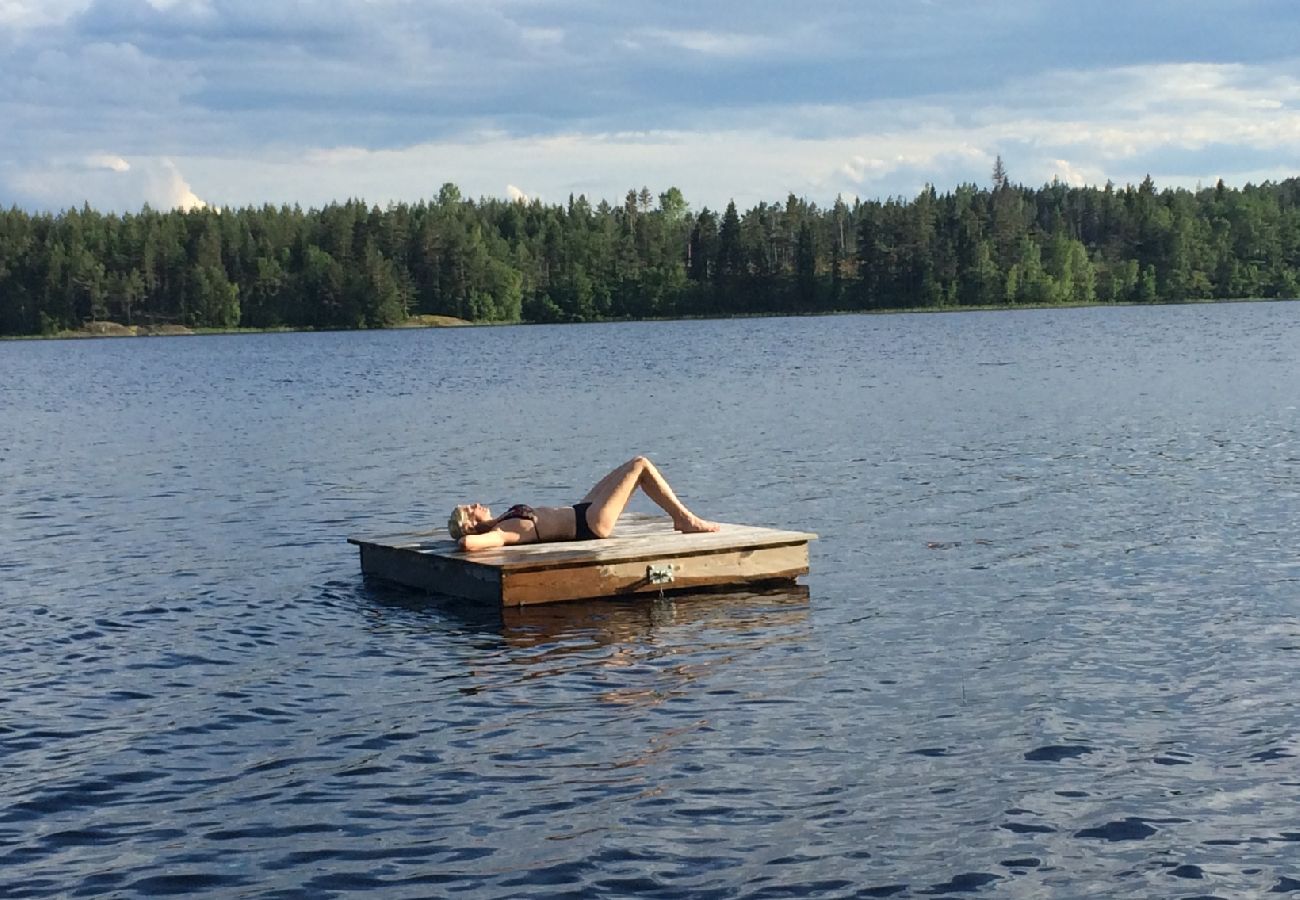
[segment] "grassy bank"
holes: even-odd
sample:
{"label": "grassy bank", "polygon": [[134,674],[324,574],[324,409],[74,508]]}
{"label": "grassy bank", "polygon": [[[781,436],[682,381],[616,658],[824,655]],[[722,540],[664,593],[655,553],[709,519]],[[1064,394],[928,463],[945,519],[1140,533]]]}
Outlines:
{"label": "grassy bank", "polygon": [[[926,306],[874,309],[847,309],[805,313],[792,311],[705,316],[679,316],[664,318],[649,317],[637,319],[596,319],[564,324],[583,324],[595,322],[651,321],[658,322],[727,319],[778,318],[813,316],[937,314],[951,313],[1120,307],[1171,306],[1274,302],[1290,302],[1296,298],[1280,301],[1276,298],[1206,298],[1171,302],[1011,304],[958,306]],[[153,326],[127,326],[112,322],[95,322],[80,329],[45,335],[0,335],[0,340],[54,340],[94,338],[283,333],[341,330],[281,327],[269,328],[190,328],[175,325]],[[411,317],[391,328],[408,329],[524,324],[520,322],[475,322],[448,316],[420,315]]]}
{"label": "grassy bank", "polygon": [[[208,327],[192,328],[176,325],[148,326],[125,325],[115,322],[101,321],[90,323],[80,329],[66,330],[44,335],[0,335],[0,340],[53,340],[103,338],[152,337],[225,334],[258,334],[314,331],[319,329],[310,329],[286,327],[260,328],[237,327],[233,328],[212,328]],[[401,329],[416,328],[432,328],[470,326],[477,323],[448,316],[421,315],[411,317],[393,327]]]}

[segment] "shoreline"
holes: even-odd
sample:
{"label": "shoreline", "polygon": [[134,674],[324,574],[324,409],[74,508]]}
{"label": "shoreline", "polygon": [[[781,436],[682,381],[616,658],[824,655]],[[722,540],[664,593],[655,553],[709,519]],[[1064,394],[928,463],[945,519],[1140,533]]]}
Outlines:
{"label": "shoreline", "polygon": [[13,340],[71,340],[75,341],[99,339],[184,337],[221,335],[330,332],[408,330],[467,327],[489,324],[515,324],[511,323],[479,323],[447,316],[422,315],[414,316],[399,324],[380,329],[333,329],[299,328],[290,326],[218,328],[214,327],[158,326],[136,326],[107,321],[98,322],[80,330],[62,331],[52,334],[20,335],[0,335],[0,341]]}
{"label": "shoreline", "polygon": [[870,315],[898,315],[1069,309],[1157,307],[1275,302],[1296,302],[1299,298],[1208,298],[1177,301],[1105,303],[1008,304],[972,306],[948,306],[829,310],[804,312],[794,311],[761,312],[718,315],[694,315],[658,317],[589,319],[577,322],[540,323],[521,321],[489,321],[477,322],[446,316],[420,315],[386,328],[364,329],[299,328],[290,326],[229,328],[169,326],[128,326],[112,322],[99,322],[95,328],[38,335],[0,335],[0,341],[90,340],[103,339],[183,337],[289,333],[325,333],[435,329],[439,328],[502,327],[542,324],[573,325],[639,322],[701,321]]}

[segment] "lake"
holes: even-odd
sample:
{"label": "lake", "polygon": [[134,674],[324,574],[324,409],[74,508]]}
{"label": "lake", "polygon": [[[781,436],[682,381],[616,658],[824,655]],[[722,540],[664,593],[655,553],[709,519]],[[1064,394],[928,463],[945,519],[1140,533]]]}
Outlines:
{"label": "lake", "polygon": [[[1236,897],[1300,892],[1300,302],[336,333],[0,343],[0,603],[0,896],[429,897],[917,897],[967,892],[996,897]],[[690,506],[708,518],[817,532],[809,574],[797,589],[575,604],[502,613],[363,580],[348,535],[441,526],[455,502],[570,504],[615,463],[647,453]]]}

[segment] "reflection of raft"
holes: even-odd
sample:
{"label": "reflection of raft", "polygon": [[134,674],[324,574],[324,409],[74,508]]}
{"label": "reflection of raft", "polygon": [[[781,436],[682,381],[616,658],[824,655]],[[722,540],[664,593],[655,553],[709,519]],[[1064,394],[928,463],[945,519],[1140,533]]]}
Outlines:
{"label": "reflection of raft", "polygon": [[673,531],[669,519],[644,516],[624,516],[613,539],[520,545],[471,554],[461,552],[444,534],[418,533],[376,538],[349,538],[359,549],[364,573],[437,593],[493,602],[507,606],[708,587],[791,581],[808,571],[808,541],[817,538],[814,534],[724,523],[720,532],[684,535]]}
{"label": "reflection of raft", "polygon": [[[512,647],[542,647],[546,656],[560,656],[589,649],[591,644],[630,643],[652,650],[663,650],[668,643],[646,642],[655,629],[682,626],[711,635],[704,643],[722,643],[727,635],[737,637],[733,647],[762,645],[789,639],[789,629],[806,621],[810,605],[810,588],[805,585],[789,582],[738,588],[730,587],[708,588],[697,591],[676,591],[662,601],[644,602],[645,596],[591,598],[563,603],[503,607],[493,625],[500,623],[500,633]],[[700,640],[682,640],[677,648],[700,648]],[[457,607],[449,603],[439,607],[444,615],[453,615]],[[529,656],[530,663],[539,662],[541,656]]]}

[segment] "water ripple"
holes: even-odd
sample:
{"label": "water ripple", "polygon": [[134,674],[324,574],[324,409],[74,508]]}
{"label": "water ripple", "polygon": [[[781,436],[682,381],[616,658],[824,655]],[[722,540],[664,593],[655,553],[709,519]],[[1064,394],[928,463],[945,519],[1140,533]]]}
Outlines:
{"label": "water ripple", "polygon": [[[1300,328],[1294,303],[1221,306],[179,339],[8,344],[0,356],[0,381],[25,386],[0,416],[4,630],[0,663],[0,896],[607,896],[1250,896],[1295,893],[1300,743],[1295,692],[1300,568],[1293,546],[1300,486]],[[687,501],[719,518],[820,531],[806,588],[496,611],[363,580],[345,533],[436,527],[454,502],[572,502],[606,466],[639,451],[655,455]],[[548,360],[584,358],[584,378],[556,381]],[[467,379],[459,359],[513,360]]]}

